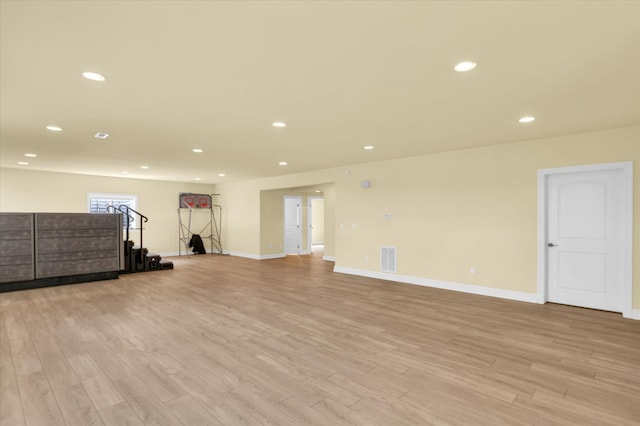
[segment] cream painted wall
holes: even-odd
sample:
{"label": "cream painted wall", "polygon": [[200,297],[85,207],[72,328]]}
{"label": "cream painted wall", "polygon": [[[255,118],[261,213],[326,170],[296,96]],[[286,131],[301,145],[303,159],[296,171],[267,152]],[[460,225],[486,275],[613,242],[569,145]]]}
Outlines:
{"label": "cream painted wall", "polygon": [[[244,194],[248,200],[258,200],[261,190],[314,184],[321,182],[335,182],[335,248],[336,266],[379,272],[379,245],[392,245],[398,247],[398,274],[534,294],[537,290],[537,170],[546,168],[634,160],[636,172],[634,178],[634,309],[640,309],[640,199],[640,125],[602,131],[571,135],[360,165],[252,181],[221,185],[221,192]],[[260,234],[234,236],[230,229],[228,235],[240,252],[254,248]],[[373,186],[368,189],[360,188],[360,181],[369,179]],[[259,221],[260,212],[256,210],[252,215],[254,221]],[[469,267],[476,267],[476,275],[469,274]],[[391,214],[391,220],[384,220],[385,214]]]}
{"label": "cream painted wall", "polygon": [[312,235],[311,239],[313,244],[324,244],[324,228],[325,230],[324,221],[325,223],[324,214],[324,199],[312,199],[311,204],[312,217],[311,218],[312,231]]}
{"label": "cream painted wall", "polygon": [[324,210],[324,257],[331,259],[335,258],[335,238],[336,228],[335,224],[336,208],[336,185],[332,184],[323,186]]}
{"label": "cream painted wall", "polygon": [[[216,191],[213,185],[183,183],[79,175],[2,168],[0,172],[0,212],[87,212],[87,192],[136,194],[138,198],[138,210],[150,219],[145,225],[143,244],[153,253],[178,253],[178,193],[183,192],[204,193],[209,194]],[[194,229],[199,229],[203,219],[200,212],[194,212],[193,221]],[[138,238],[134,237],[135,242],[139,243]]]}
{"label": "cream painted wall", "polygon": [[260,192],[260,240],[261,244],[260,251],[260,255],[275,255],[284,253],[284,242],[283,219],[284,210],[282,197],[284,193],[280,190],[268,190]]}

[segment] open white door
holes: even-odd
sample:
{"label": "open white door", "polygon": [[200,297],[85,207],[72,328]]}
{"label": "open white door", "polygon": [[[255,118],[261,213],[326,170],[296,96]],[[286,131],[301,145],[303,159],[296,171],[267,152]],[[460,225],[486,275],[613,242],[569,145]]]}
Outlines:
{"label": "open white door", "polygon": [[546,268],[544,275],[547,301],[590,308],[619,312],[631,312],[631,280],[630,247],[631,236],[630,173],[627,163],[617,163],[612,165],[604,165],[548,170],[541,175],[544,207],[544,237],[539,242],[545,252]]}

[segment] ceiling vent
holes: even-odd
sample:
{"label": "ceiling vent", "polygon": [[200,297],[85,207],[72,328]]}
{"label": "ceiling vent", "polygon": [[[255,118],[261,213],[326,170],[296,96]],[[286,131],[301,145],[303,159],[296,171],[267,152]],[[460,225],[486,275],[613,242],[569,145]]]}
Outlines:
{"label": "ceiling vent", "polygon": [[380,269],[382,272],[397,273],[397,248],[389,246],[381,246],[380,251]]}

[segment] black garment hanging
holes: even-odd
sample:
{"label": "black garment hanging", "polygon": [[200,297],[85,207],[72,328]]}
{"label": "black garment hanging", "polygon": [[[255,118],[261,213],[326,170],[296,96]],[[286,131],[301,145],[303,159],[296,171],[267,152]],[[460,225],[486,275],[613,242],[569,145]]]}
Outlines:
{"label": "black garment hanging", "polygon": [[196,254],[206,254],[206,250],[202,239],[199,234],[192,234],[192,235],[191,239],[189,243],[189,247],[192,248],[192,252]]}

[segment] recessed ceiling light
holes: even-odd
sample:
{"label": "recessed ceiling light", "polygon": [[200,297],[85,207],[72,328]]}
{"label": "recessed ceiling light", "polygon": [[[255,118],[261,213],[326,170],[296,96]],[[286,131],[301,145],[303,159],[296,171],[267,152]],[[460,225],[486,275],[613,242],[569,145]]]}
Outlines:
{"label": "recessed ceiling light", "polygon": [[101,82],[106,80],[106,77],[100,74],[93,72],[83,72],[82,75],[84,78],[95,81],[99,81]]}
{"label": "recessed ceiling light", "polygon": [[476,68],[477,64],[477,63],[469,61],[465,61],[459,63],[455,65],[454,70],[458,72],[465,72],[470,71]]}
{"label": "recessed ceiling light", "polygon": [[531,116],[525,116],[523,117],[522,117],[518,120],[520,124],[521,123],[529,123],[535,121],[535,117]]}
{"label": "recessed ceiling light", "polygon": [[227,175],[224,173],[219,173],[218,176],[220,177],[224,177]]}
{"label": "recessed ceiling light", "polygon": [[109,137],[109,134],[104,133],[100,132],[94,135],[95,138],[101,139],[105,139]]}
{"label": "recessed ceiling light", "polygon": [[122,171],[123,174],[127,174],[130,172],[126,171]]}
{"label": "recessed ceiling light", "polygon": [[193,180],[199,181],[202,179],[198,177],[197,177]]}
{"label": "recessed ceiling light", "polygon": [[370,145],[366,145],[368,146],[364,146],[363,149],[366,150],[373,150],[374,148],[374,146]]}
{"label": "recessed ceiling light", "polygon": [[149,169],[149,166],[144,165],[139,167],[142,169]]}
{"label": "recessed ceiling light", "polygon": [[27,162],[26,162],[21,161],[16,164],[21,165],[25,166],[30,164]]}
{"label": "recessed ceiling light", "polygon": [[314,191],[317,193],[319,193],[323,191],[317,190]]}
{"label": "recessed ceiling light", "polygon": [[284,161],[280,161],[278,164],[281,166],[286,166],[288,163]]}
{"label": "recessed ceiling light", "polygon": [[47,131],[48,130],[57,132],[62,131],[62,128],[57,126],[49,125],[50,126],[46,126]]}
{"label": "recessed ceiling light", "polygon": [[25,157],[36,158],[37,156],[37,154],[31,153],[25,153],[24,155]]}
{"label": "recessed ceiling light", "polygon": [[192,151],[195,153],[203,153],[203,149],[195,148]]}
{"label": "recessed ceiling light", "polygon": [[275,122],[271,125],[273,125],[273,127],[281,128],[286,127],[286,123],[282,122]]}

